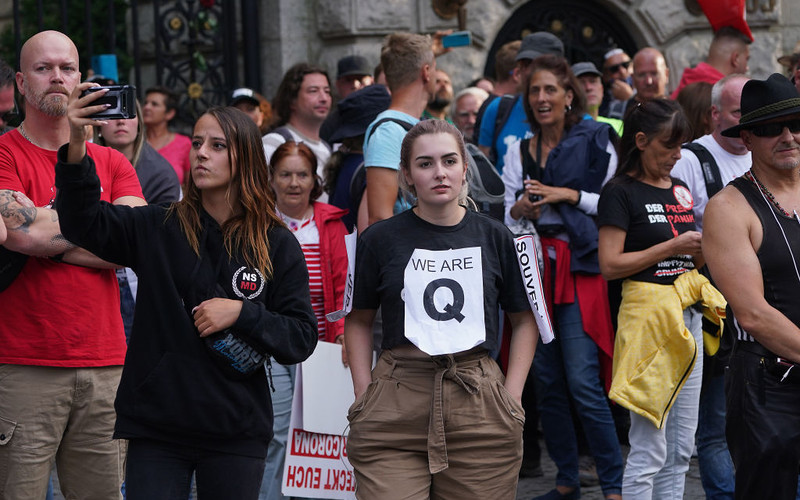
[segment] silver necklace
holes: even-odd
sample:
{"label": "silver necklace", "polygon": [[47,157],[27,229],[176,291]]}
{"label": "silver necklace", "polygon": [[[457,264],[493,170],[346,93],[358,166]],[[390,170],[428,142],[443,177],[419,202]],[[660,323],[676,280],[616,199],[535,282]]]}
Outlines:
{"label": "silver necklace", "polygon": [[22,136],[28,141],[32,144],[38,147],[41,147],[27,135],[24,129],[24,121],[19,125],[18,129]]}

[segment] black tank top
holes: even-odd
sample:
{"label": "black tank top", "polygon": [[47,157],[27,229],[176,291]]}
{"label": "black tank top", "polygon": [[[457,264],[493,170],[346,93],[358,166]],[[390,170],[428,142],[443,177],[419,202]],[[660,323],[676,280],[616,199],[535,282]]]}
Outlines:
{"label": "black tank top", "polygon": [[[733,180],[731,184],[741,192],[760,219],[763,235],[761,246],[756,253],[760,264],[763,278],[764,295],[767,302],[778,310],[796,325],[800,327],[800,278],[796,269],[800,269],[800,220],[796,217],[788,217],[775,208],[761,193],[752,181],[743,176]],[[749,335],[743,336],[744,331],[736,324],[740,340],[753,340]]]}

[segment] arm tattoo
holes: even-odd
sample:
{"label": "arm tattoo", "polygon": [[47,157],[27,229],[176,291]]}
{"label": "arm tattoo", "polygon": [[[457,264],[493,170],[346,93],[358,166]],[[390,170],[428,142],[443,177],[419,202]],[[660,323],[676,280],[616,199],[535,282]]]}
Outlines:
{"label": "arm tattoo", "polygon": [[37,210],[35,207],[27,208],[22,206],[14,200],[11,190],[0,190],[0,214],[3,218],[7,228],[9,231],[18,230],[27,233],[37,214]]}
{"label": "arm tattoo", "polygon": [[[30,234],[32,225],[36,218],[38,211],[36,207],[25,207],[19,204],[13,197],[13,191],[7,190],[0,190],[0,213],[8,231],[18,231],[22,233]],[[62,253],[77,247],[70,242],[59,232],[50,238],[48,243],[50,248],[57,253]],[[50,218],[51,222],[58,223],[58,216],[56,211],[52,209]]]}
{"label": "arm tattoo", "polygon": [[59,233],[52,238],[50,242],[52,248],[58,252],[61,253],[65,252],[74,248],[77,246],[67,240],[63,235]]}

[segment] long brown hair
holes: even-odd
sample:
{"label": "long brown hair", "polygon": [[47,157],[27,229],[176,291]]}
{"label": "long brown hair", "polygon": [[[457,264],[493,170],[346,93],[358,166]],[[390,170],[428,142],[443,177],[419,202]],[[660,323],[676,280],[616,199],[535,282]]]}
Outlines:
{"label": "long brown hair", "polygon": [[[228,157],[233,173],[227,193],[230,200],[231,193],[238,191],[234,215],[222,225],[225,249],[228,255],[234,255],[234,249],[239,249],[246,263],[258,269],[268,278],[272,276],[272,264],[269,257],[268,230],[274,225],[283,225],[275,211],[275,199],[269,184],[267,164],[262,145],[260,132],[253,121],[240,110],[230,107],[213,107],[205,113],[217,120],[224,134],[228,147]],[[176,215],[183,231],[192,249],[199,255],[199,234],[203,229],[200,217],[202,204],[200,191],[189,176],[184,198],[171,206],[166,216]]]}

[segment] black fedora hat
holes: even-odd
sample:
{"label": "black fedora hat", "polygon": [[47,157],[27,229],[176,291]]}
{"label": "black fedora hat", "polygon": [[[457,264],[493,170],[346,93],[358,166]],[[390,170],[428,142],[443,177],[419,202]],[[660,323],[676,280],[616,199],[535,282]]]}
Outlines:
{"label": "black fedora hat", "polygon": [[733,137],[739,137],[739,131],[749,129],[759,124],[781,117],[800,113],[800,95],[794,85],[784,76],[774,72],[767,80],[749,80],[743,87],[741,98],[741,117],[738,125],[722,131],[722,136]]}

